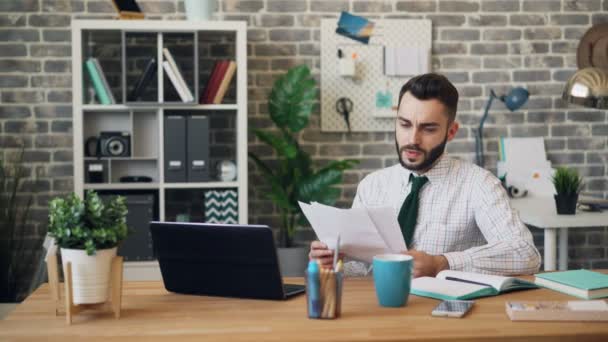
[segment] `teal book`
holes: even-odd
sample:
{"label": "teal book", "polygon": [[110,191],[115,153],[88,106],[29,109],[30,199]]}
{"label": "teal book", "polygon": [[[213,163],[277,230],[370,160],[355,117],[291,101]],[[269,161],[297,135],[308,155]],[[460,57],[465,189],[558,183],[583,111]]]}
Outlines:
{"label": "teal book", "polygon": [[512,291],[539,288],[534,283],[526,281],[513,277],[507,277],[449,270],[445,270],[438,273],[436,277],[421,277],[412,280],[411,293],[418,296],[429,297],[442,300],[466,300],[489,296],[493,296]]}
{"label": "teal book", "polygon": [[101,77],[98,73],[95,65],[95,61],[90,57],[85,63],[86,68],[94,88],[96,95],[102,105],[108,105],[112,103],[110,98],[105,89],[104,84]]}
{"label": "teal book", "polygon": [[608,274],[604,274],[587,270],[581,269],[579,270],[571,270],[567,271],[536,274],[535,283],[543,287],[554,290],[585,299],[594,299],[608,297]]}

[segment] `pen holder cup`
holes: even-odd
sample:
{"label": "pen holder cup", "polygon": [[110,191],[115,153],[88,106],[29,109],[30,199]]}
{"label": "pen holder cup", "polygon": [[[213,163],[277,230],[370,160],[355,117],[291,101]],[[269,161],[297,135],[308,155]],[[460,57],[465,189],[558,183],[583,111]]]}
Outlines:
{"label": "pen holder cup", "polygon": [[307,310],[309,318],[320,319],[334,319],[340,317],[341,311],[341,301],[343,281],[343,272],[337,272],[327,269],[322,269],[316,276],[310,276],[308,272],[305,272],[306,286]]}

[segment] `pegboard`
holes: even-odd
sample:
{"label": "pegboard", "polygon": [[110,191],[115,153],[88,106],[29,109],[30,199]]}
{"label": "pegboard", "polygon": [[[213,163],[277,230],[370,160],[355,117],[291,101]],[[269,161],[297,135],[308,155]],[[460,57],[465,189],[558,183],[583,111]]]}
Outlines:
{"label": "pegboard", "polygon": [[[391,19],[371,19],[375,24],[374,32],[367,45],[335,33],[337,22],[337,18],[321,20],[321,130],[328,132],[346,132],[347,128],[343,118],[336,110],[336,100],[341,97],[347,97],[353,101],[353,110],[350,114],[351,131],[370,131],[381,132],[394,130],[394,120],[396,113],[392,108],[376,108],[376,98],[377,92],[381,92],[384,97],[390,94],[392,105],[396,107],[400,88],[410,77],[397,77],[384,75],[384,47],[416,46],[431,49],[432,39],[431,20]],[[357,55],[357,79],[348,78],[340,76],[338,72],[338,61],[337,52],[339,48],[343,51],[344,56],[350,56],[354,51]]]}

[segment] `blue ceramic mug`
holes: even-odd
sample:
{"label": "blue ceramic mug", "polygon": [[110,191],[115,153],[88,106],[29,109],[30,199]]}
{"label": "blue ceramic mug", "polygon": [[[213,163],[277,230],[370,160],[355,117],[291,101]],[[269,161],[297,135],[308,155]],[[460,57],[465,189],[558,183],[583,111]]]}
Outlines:
{"label": "blue ceramic mug", "polygon": [[373,257],[373,275],[376,294],[380,305],[386,307],[400,307],[406,305],[409,296],[411,285],[411,280],[413,265],[413,257],[408,255],[398,254],[384,254]]}

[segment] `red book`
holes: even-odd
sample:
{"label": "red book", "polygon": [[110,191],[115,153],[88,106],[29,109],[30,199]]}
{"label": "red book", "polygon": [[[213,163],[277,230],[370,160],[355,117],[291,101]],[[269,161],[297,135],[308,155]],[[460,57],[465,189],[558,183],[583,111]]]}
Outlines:
{"label": "red book", "polygon": [[212,104],[221,82],[225,74],[230,63],[228,60],[221,61],[217,72],[211,80],[210,79],[209,91],[205,99],[205,104]]}
{"label": "red book", "polygon": [[199,98],[199,104],[203,104],[207,103],[205,101],[208,96],[212,79],[216,76],[217,72],[222,61],[216,61],[214,64],[212,71],[208,79],[204,89]]}

